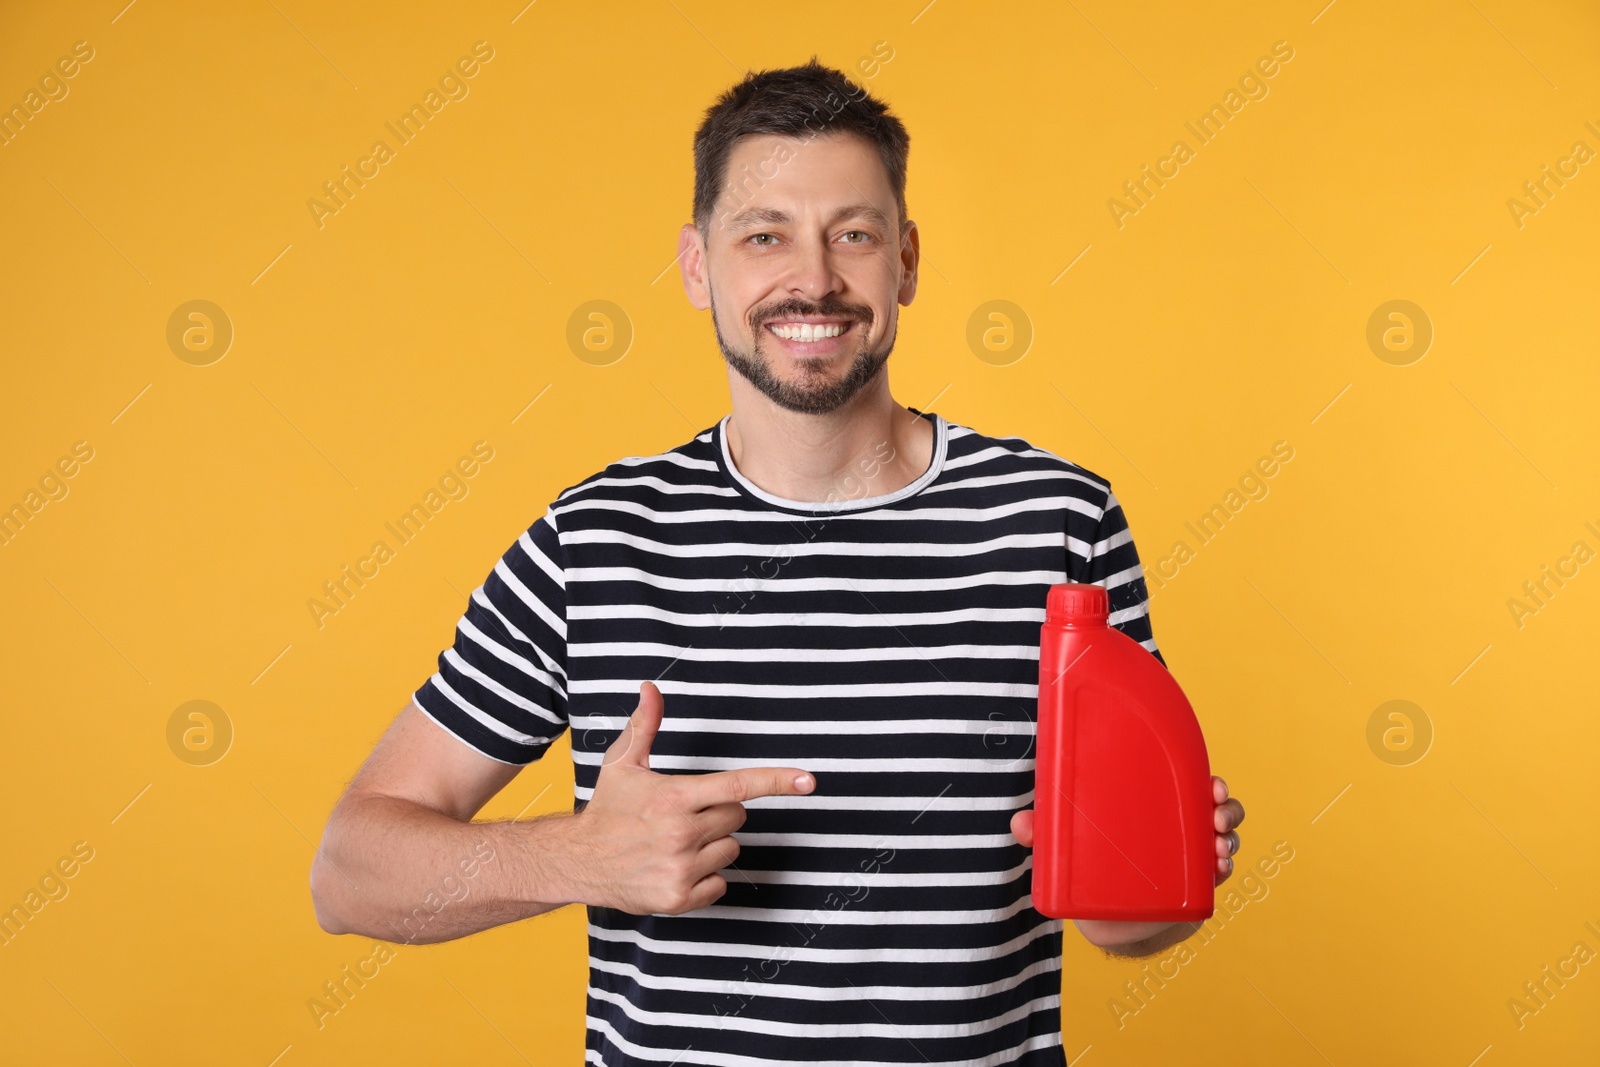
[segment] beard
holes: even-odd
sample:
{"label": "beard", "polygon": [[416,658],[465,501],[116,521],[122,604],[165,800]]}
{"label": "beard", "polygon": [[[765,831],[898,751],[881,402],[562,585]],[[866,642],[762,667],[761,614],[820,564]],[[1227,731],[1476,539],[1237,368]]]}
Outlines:
{"label": "beard", "polygon": [[[874,315],[869,308],[828,300],[816,305],[790,300],[754,310],[750,317],[751,335],[755,339],[751,353],[735,350],[719,330],[714,291],[711,295],[714,333],[724,360],[761,393],[785,409],[804,414],[828,414],[843,406],[880,373],[892,351],[895,337],[889,336],[881,351],[872,351],[868,338]],[[837,379],[829,379],[824,368],[826,357],[795,359],[800,371],[800,381],[789,381],[778,376],[762,343],[769,335],[764,324],[794,315],[847,319],[856,325],[862,339],[846,372]]]}

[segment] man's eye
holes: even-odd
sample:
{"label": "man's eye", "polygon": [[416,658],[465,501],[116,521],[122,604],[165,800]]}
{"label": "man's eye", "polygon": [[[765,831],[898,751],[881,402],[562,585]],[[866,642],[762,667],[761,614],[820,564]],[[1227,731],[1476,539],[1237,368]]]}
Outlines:
{"label": "man's eye", "polygon": [[746,240],[757,242],[759,245],[761,238],[771,238],[776,241],[774,235],[767,233],[757,233]]}
{"label": "man's eye", "polygon": [[[861,237],[863,241],[871,239],[871,235],[863,231],[849,231],[845,236],[847,237],[853,234]],[[851,243],[864,243],[862,242],[848,242]]]}

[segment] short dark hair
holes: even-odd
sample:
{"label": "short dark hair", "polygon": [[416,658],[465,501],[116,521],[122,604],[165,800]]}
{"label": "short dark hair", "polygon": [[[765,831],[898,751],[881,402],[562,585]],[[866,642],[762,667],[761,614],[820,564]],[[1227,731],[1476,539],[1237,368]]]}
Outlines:
{"label": "short dark hair", "polygon": [[874,143],[885,168],[897,202],[900,229],[903,233],[908,218],[905,196],[909,135],[901,121],[885,105],[838,70],[819,64],[815,55],[804,66],[750,73],[726,92],[707,110],[694,138],[695,181],[694,198],[694,224],[704,238],[708,235],[712,214],[725,179],[728,159],[738,139],[750,134],[776,134],[811,139],[822,134],[855,133]]}

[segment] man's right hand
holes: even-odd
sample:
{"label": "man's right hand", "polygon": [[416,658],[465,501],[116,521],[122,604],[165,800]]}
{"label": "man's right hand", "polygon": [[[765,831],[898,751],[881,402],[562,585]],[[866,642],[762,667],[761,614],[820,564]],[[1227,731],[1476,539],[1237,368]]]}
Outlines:
{"label": "man's right hand", "polygon": [[658,774],[649,768],[649,752],[665,710],[660,690],[649,681],[641,684],[641,700],[618,738],[605,752],[595,788],[587,805],[573,817],[581,828],[582,862],[591,888],[585,902],[638,915],[683,913],[710,905],[724,894],[728,885],[718,871],[732,863],[739,854],[739,844],[731,835],[747,819],[743,802],[766,795],[804,795],[814,790],[814,778],[799,768],[759,767],[699,774]]}

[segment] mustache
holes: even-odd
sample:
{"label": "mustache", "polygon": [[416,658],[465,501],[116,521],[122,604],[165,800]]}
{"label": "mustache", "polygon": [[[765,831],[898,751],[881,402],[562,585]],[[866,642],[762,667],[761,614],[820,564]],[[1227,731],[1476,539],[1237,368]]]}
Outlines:
{"label": "mustache", "polygon": [[820,304],[807,304],[795,301],[789,301],[763,310],[757,315],[752,317],[752,327],[758,327],[767,323],[791,317],[822,317],[847,319],[871,325],[874,316],[869,308],[833,302],[824,302]]}

